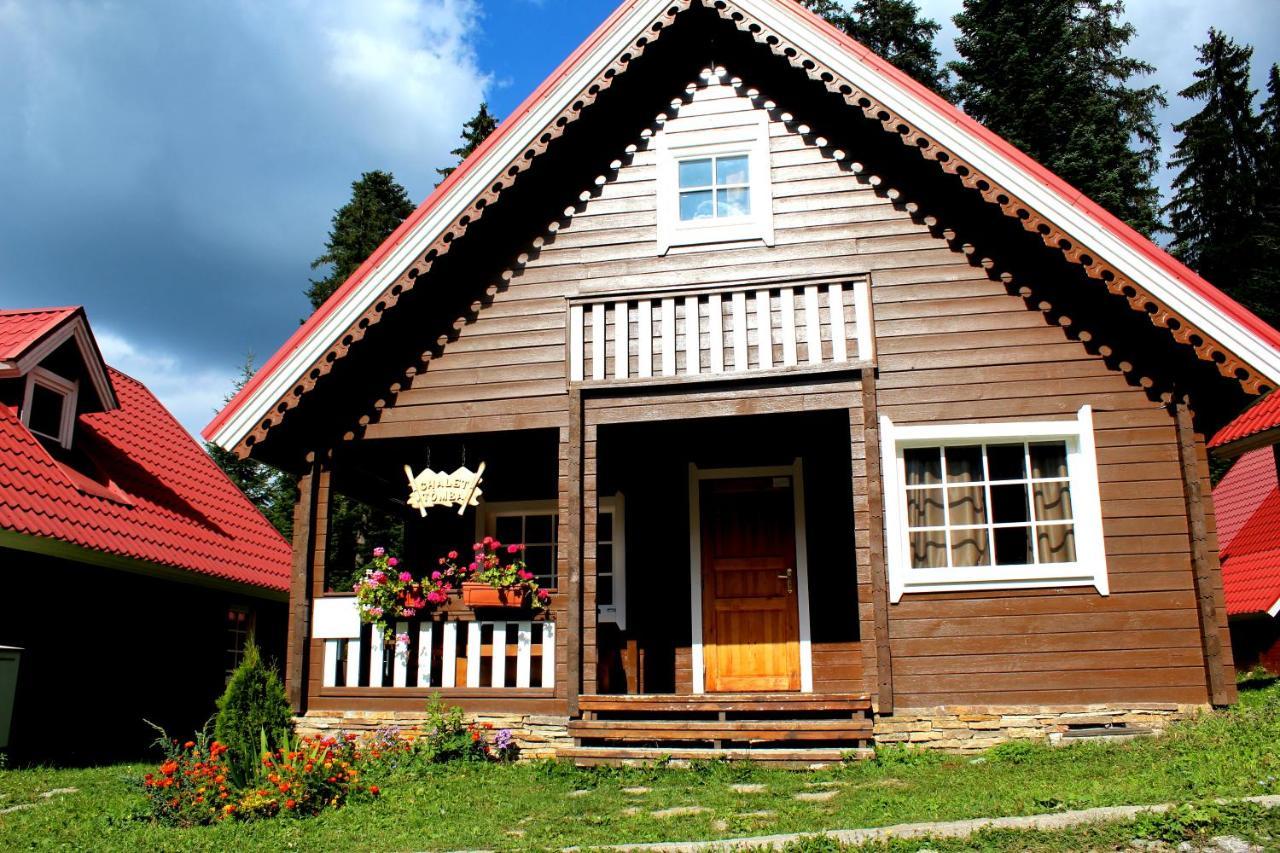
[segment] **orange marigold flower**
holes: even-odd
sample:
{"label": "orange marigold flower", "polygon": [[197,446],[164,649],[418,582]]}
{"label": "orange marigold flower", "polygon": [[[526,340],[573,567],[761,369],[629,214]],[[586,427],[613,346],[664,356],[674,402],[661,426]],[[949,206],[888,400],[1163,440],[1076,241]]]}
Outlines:
{"label": "orange marigold flower", "polygon": [[295,809],[297,804],[294,799],[291,798],[286,800],[285,805],[286,808],[291,810]]}
{"label": "orange marigold flower", "polygon": [[369,791],[372,795],[376,796],[380,794],[380,788],[376,785],[372,785],[369,787]]}
{"label": "orange marigold flower", "polygon": [[186,741],[183,745],[184,748],[189,749],[193,748],[195,745],[193,741]]}

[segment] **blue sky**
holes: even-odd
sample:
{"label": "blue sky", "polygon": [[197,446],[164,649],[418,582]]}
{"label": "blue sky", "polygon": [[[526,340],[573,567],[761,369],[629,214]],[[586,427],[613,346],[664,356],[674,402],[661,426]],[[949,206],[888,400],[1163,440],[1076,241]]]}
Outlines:
{"label": "blue sky", "polygon": [[[483,97],[503,117],[614,8],[614,0],[9,0],[0,0],[0,307],[84,303],[109,361],[147,382],[190,430],[199,430],[227,392],[246,351],[266,359],[310,308],[302,294],[333,215],[361,170],[391,169],[417,202],[426,197],[457,142],[458,129]],[[1139,29],[1133,52],[1155,65],[1172,103],[1161,116],[1169,152],[1168,126],[1193,109],[1172,94],[1190,80],[1195,46],[1212,24],[1255,46],[1255,85],[1280,53],[1278,0],[1130,0],[1127,13]],[[950,55],[958,0],[920,0],[926,13],[945,24],[940,46]]]}

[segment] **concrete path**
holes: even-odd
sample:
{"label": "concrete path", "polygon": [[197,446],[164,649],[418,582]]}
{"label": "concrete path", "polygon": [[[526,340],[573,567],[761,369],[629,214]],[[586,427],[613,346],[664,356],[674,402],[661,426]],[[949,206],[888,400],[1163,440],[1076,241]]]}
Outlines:
{"label": "concrete path", "polygon": [[[923,837],[964,838],[984,829],[1039,830],[1061,830],[1088,824],[1126,821],[1146,812],[1158,813],[1174,808],[1176,804],[1104,807],[1038,815],[972,819],[956,821],[915,823],[864,829],[835,830],[692,842],[666,842],[594,848],[625,851],[658,850],[673,853],[699,853],[710,850],[781,849],[788,844],[807,838],[829,838],[844,844],[859,845],[891,838],[918,838]],[[1242,798],[1238,800],[1218,800],[1219,803],[1238,802],[1252,802],[1270,808],[1280,807],[1280,794]]]}

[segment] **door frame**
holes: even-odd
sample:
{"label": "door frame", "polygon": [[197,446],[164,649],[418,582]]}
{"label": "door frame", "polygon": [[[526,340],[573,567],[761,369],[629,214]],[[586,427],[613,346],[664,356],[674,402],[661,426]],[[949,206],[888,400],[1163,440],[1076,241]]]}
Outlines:
{"label": "door frame", "polygon": [[791,465],[723,468],[700,468],[694,463],[689,464],[689,509],[691,646],[692,692],[699,695],[705,692],[702,604],[702,561],[700,503],[700,484],[702,480],[784,476],[790,477],[793,494],[797,581],[797,595],[801,692],[813,693],[813,674],[811,654],[811,636],[803,471],[801,457],[796,457]]}

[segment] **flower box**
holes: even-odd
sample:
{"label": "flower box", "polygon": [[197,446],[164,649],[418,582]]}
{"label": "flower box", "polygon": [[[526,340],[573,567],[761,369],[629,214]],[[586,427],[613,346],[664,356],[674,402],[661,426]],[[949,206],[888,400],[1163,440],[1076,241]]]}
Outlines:
{"label": "flower box", "polygon": [[485,583],[473,582],[463,582],[462,587],[463,603],[472,608],[484,607],[518,609],[526,606],[529,596],[529,590],[522,586],[503,588],[497,588]]}

